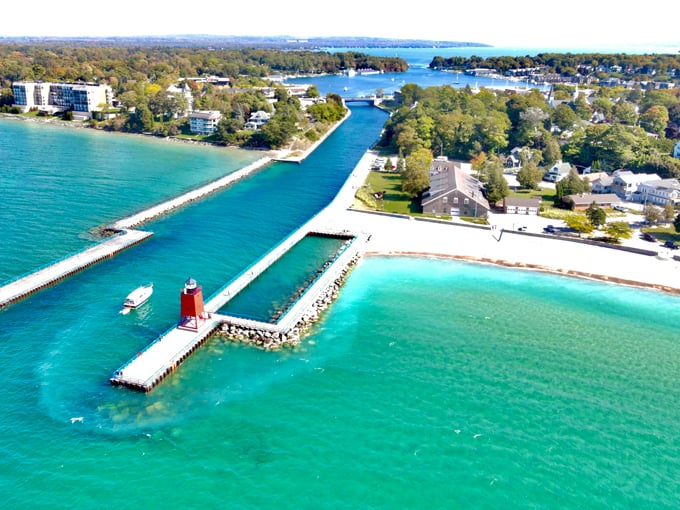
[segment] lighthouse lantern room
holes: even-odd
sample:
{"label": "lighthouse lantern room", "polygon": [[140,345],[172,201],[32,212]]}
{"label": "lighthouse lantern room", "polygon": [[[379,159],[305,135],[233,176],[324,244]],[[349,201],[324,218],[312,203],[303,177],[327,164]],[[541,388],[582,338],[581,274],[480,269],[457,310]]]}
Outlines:
{"label": "lighthouse lantern room", "polygon": [[186,280],[184,287],[181,291],[180,297],[181,313],[181,318],[179,327],[185,329],[198,330],[200,326],[204,323],[207,317],[204,307],[202,288],[192,277]]}

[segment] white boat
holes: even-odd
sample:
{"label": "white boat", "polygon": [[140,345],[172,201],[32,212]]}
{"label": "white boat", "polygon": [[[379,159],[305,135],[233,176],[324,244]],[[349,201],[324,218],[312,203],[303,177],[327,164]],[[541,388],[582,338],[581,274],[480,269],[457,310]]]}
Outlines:
{"label": "white boat", "polygon": [[134,290],[128,295],[124,301],[124,308],[135,309],[139,307],[145,303],[150,297],[153,292],[153,285],[152,283],[145,286],[141,286]]}

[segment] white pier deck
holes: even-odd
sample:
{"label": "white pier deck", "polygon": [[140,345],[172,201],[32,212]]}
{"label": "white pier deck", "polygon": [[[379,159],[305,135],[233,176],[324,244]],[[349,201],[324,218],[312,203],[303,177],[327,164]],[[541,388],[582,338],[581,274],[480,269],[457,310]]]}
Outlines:
{"label": "white pier deck", "polygon": [[8,283],[0,288],[0,308],[4,307],[52,284],[106,259],[123,250],[139,243],[153,235],[151,232],[128,230],[120,233],[93,246],[22,277]]}
{"label": "white pier deck", "polygon": [[211,313],[209,318],[199,326],[198,330],[188,330],[175,326],[162,335],[115,372],[110,381],[114,385],[126,386],[146,392],[150,391],[180,364],[214,332],[224,320],[222,316]]}

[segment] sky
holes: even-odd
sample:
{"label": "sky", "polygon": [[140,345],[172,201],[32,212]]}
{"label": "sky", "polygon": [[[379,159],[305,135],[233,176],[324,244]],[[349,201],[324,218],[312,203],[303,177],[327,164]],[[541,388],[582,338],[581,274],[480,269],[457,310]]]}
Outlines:
{"label": "sky", "polygon": [[53,0],[31,0],[31,13],[39,15],[5,16],[0,21],[0,37],[27,36],[127,36],[192,34],[273,36],[282,35],[300,39],[325,36],[342,36],[474,42],[506,47],[561,48],[600,48],[635,45],[680,47],[680,31],[677,27],[677,9],[667,0],[653,4],[652,8],[607,0],[572,0],[565,2],[550,2],[534,0],[497,0],[454,2],[439,0],[420,0],[413,2],[346,0],[339,2],[260,0],[249,2],[234,0],[204,0],[195,4],[174,2],[165,3],[134,0],[118,0],[113,3],[72,0],[55,10]]}

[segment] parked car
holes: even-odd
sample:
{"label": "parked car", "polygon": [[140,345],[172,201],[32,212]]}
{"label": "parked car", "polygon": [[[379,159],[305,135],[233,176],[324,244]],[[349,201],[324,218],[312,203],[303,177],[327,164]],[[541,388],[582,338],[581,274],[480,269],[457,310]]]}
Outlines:
{"label": "parked car", "polygon": [[621,205],[616,204],[618,205],[613,205],[612,208],[613,209],[620,212],[626,212],[626,208]]}
{"label": "parked car", "polygon": [[528,229],[527,228],[526,226],[521,226],[517,228],[517,231],[524,232]]}
{"label": "parked car", "polygon": [[547,233],[556,233],[556,228],[552,225],[548,225],[542,230]]}
{"label": "parked car", "polygon": [[680,248],[675,242],[671,240],[668,240],[664,242],[663,246],[670,249],[675,250]]}
{"label": "parked car", "polygon": [[658,239],[650,233],[648,232],[644,232],[642,235],[642,239],[649,242],[658,242]]}

